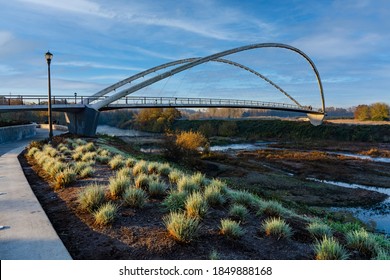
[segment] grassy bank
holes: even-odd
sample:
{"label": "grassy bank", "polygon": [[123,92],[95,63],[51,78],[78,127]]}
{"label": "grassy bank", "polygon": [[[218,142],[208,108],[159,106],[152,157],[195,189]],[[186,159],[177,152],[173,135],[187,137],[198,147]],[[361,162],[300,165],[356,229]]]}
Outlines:
{"label": "grassy bank", "polygon": [[295,121],[271,120],[181,120],[174,123],[172,129],[175,130],[191,130],[200,131],[208,136],[219,136],[242,137],[248,140],[270,139],[282,141],[301,141],[318,140],[341,141],[366,142],[377,142],[390,143],[390,125],[384,125],[379,126],[371,125],[356,125],[338,124],[325,122],[320,126],[316,127],[307,122]]}

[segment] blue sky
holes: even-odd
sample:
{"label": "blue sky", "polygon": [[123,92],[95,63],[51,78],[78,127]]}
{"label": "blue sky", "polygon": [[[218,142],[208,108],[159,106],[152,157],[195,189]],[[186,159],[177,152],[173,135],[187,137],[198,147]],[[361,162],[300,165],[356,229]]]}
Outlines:
{"label": "blue sky", "polygon": [[[327,106],[347,107],[378,102],[390,103],[390,1],[382,0],[304,1],[194,0],[183,1],[125,0],[104,1],[100,0],[0,0],[0,95],[47,94],[47,70],[44,54],[48,49],[54,54],[52,65],[52,93],[58,95],[90,95],[109,85],[143,70],[176,59],[205,56],[228,49],[256,43],[277,42],[291,45],[302,50],[314,61],[322,78]],[[139,95],[155,96],[161,95],[233,98],[283,102],[287,101],[283,95],[263,81],[251,74],[227,65],[208,63],[135,93]],[[255,69],[272,80],[303,104],[320,106],[319,92],[314,74],[304,59],[295,53],[281,49],[259,49],[225,57]]]}

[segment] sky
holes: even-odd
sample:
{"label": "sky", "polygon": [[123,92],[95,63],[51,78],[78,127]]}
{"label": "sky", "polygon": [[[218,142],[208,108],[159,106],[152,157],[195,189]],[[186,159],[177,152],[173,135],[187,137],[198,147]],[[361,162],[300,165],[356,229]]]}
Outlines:
{"label": "sky", "polygon": [[[190,0],[182,1],[164,0],[158,1],[108,0],[0,0],[0,95],[47,95],[47,66],[44,55],[48,50],[54,55],[51,65],[52,95],[91,95],[110,85],[146,69],[174,60],[192,57],[202,57],[237,47],[260,43],[284,43],[300,49],[312,59],[320,74],[324,90],[326,106],[349,107],[377,102],[390,103],[390,0],[341,0],[337,1],[281,0],[268,1],[258,0]],[[233,66],[210,61],[139,91],[135,95],[150,96],[205,97],[270,101],[286,103],[290,102],[283,94],[253,74]],[[244,52],[224,57],[254,69],[277,84],[302,104],[320,107],[320,94],[315,75],[307,61],[296,53],[284,49],[264,48]]]}

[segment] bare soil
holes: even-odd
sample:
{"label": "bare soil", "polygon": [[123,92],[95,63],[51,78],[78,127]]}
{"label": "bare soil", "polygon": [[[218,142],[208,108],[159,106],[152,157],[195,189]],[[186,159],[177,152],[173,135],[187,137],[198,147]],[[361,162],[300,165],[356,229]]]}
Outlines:
{"label": "bare soil", "polygon": [[[162,198],[149,200],[145,208],[139,210],[123,206],[120,207],[119,216],[110,227],[99,227],[95,225],[92,215],[79,209],[77,199],[78,192],[87,184],[95,181],[106,182],[113,173],[106,165],[96,164],[96,177],[80,180],[70,187],[54,191],[52,187],[26,159],[22,153],[19,158],[28,181],[62,241],[74,259],[98,260],[121,259],[209,259],[212,252],[216,251],[221,259],[314,259],[313,245],[315,240],[305,229],[307,222],[299,218],[290,218],[285,221],[293,228],[293,238],[286,240],[267,237],[261,229],[261,223],[268,217],[252,214],[243,225],[246,233],[242,238],[236,239],[227,238],[219,233],[220,219],[228,217],[228,211],[225,207],[211,208],[201,223],[201,228],[198,238],[193,242],[186,244],[175,241],[167,232],[162,221],[167,212],[161,205]],[[359,190],[351,190],[328,186],[324,189],[308,184],[308,188],[303,187],[299,181],[289,180],[286,174],[280,173],[279,168],[284,168],[299,172],[306,169],[320,176],[321,167],[300,162],[292,160],[277,161],[252,154],[243,153],[237,157],[226,157],[204,160],[198,165],[198,169],[206,172],[208,176],[228,179],[233,187],[249,189],[269,197],[272,191],[279,197],[310,205],[319,205],[324,204],[337,206],[339,202],[344,205],[346,200],[351,204],[373,204],[384,199],[384,195],[374,192]],[[358,259],[365,258],[355,252],[352,257]],[[129,151],[129,147],[121,147]],[[116,143],[119,149],[121,144]],[[329,162],[328,168],[333,163]]]}

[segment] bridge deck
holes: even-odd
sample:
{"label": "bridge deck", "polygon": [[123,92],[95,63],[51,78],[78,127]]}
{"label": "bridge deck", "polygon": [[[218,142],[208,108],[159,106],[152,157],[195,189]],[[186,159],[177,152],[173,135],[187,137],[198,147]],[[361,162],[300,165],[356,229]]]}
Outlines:
{"label": "bridge deck", "polygon": [[[217,99],[203,98],[164,97],[133,97],[123,97],[100,109],[100,111],[129,108],[165,108],[169,107],[186,108],[206,108],[210,107],[219,108],[242,108],[261,109],[282,110],[316,114],[324,114],[321,109],[314,109],[310,106],[299,106],[295,104],[291,104],[250,100]],[[21,111],[42,111],[47,110],[47,97],[43,96],[19,96],[14,98],[0,99],[0,112]],[[82,110],[82,109],[106,98],[107,97],[93,98],[86,96],[76,96],[72,97],[66,96],[58,96],[52,98],[52,111],[67,111],[69,112]]]}

